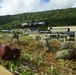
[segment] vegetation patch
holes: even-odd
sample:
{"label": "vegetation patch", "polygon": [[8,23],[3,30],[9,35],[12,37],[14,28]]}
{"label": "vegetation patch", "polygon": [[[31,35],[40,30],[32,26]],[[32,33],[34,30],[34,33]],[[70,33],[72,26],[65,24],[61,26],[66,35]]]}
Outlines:
{"label": "vegetation patch", "polygon": [[[43,44],[39,41],[35,41],[32,37],[23,35],[19,37],[21,38],[20,39],[21,45],[18,44],[16,40],[14,40],[11,47],[16,47],[20,49],[21,51],[21,55],[19,59],[14,61],[13,60],[11,61],[0,60],[0,64],[11,72],[15,74],[16,75],[76,75],[76,62],[75,58],[74,60],[70,60],[58,59],[59,60],[55,59],[56,53],[58,51],[59,51],[61,45],[57,42],[53,40],[50,40],[48,39],[49,44],[51,48],[50,47],[50,52],[45,52],[44,47],[43,49]],[[11,36],[7,36],[7,35],[8,34],[1,34],[2,36],[6,36],[4,39],[4,37],[0,37],[0,42],[7,44],[9,44],[10,40],[11,40]],[[6,39],[7,37],[7,41]]]}

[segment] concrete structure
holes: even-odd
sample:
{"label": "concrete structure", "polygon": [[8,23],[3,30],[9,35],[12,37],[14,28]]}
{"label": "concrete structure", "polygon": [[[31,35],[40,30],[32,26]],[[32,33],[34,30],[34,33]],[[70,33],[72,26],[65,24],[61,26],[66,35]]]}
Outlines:
{"label": "concrete structure", "polygon": [[55,38],[60,39],[62,38],[64,41],[65,44],[66,42],[69,43],[73,41],[75,45],[75,49],[76,47],[76,26],[63,26],[61,27],[49,27],[51,28],[48,27],[49,30],[50,28],[51,35],[52,36],[50,37],[55,36]]}
{"label": "concrete structure", "polygon": [[11,30],[1,30],[2,33],[11,33]]}
{"label": "concrete structure", "polygon": [[69,32],[71,30],[68,28],[53,28],[49,31],[54,32],[59,32],[57,33],[64,32]]}
{"label": "concrete structure", "polygon": [[52,27],[53,29],[56,28],[70,28],[70,31],[76,31],[76,26],[64,26],[60,27]]}
{"label": "concrete structure", "polygon": [[13,74],[4,68],[0,65],[0,75],[13,75]]}

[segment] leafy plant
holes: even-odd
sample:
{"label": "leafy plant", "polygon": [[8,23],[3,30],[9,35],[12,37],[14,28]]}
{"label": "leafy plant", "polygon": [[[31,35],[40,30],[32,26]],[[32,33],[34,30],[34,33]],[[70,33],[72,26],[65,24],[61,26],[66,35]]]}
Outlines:
{"label": "leafy plant", "polygon": [[[14,71],[18,70],[18,66],[16,66],[16,64],[10,61],[3,61],[2,59],[1,64],[1,65],[5,67],[7,70],[8,68],[10,72],[14,72]],[[18,65],[19,65],[19,64],[18,63]]]}
{"label": "leafy plant", "polygon": [[23,70],[21,75],[34,75],[34,73],[32,73],[29,69],[25,69]]}
{"label": "leafy plant", "polygon": [[53,65],[52,65],[50,69],[47,70],[47,75],[60,75],[60,74]]}
{"label": "leafy plant", "polygon": [[43,66],[43,65],[42,61],[38,55],[36,55],[33,60],[33,62],[39,66]]}
{"label": "leafy plant", "polygon": [[31,56],[32,55],[28,53],[24,53],[23,56],[24,60],[28,61],[29,59],[30,61]]}

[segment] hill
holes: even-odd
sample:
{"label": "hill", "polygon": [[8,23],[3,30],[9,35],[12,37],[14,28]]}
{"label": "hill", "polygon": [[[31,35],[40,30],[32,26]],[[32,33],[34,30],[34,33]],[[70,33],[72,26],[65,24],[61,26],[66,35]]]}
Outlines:
{"label": "hill", "polygon": [[19,24],[23,22],[30,22],[32,18],[35,18],[35,21],[42,21],[46,20],[47,21],[49,26],[73,26],[71,25],[75,26],[76,24],[76,8],[69,8],[67,9],[61,9],[53,10],[38,12],[25,13],[13,15],[0,16],[0,31],[2,29],[6,29],[19,28]]}

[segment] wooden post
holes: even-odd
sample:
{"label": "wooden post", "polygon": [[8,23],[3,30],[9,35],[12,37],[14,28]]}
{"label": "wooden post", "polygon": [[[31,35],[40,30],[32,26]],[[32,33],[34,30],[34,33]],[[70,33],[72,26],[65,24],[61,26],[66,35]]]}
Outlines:
{"label": "wooden post", "polygon": [[75,42],[74,45],[76,49],[76,31],[75,33]]}

